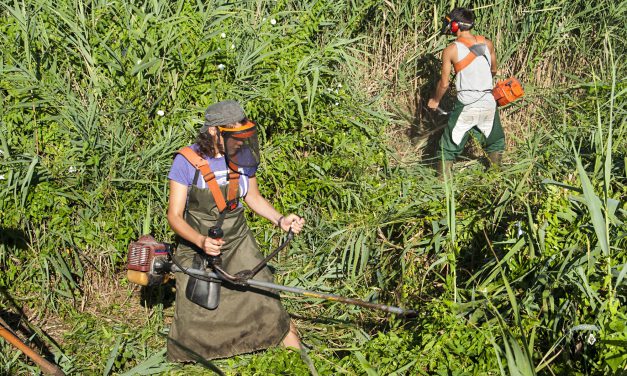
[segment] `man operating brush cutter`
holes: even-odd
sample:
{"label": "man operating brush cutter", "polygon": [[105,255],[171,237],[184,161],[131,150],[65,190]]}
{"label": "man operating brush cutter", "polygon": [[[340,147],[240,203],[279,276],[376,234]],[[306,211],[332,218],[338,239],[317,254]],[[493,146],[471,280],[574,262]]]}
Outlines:
{"label": "man operating brush cutter", "polygon": [[450,176],[453,161],[463,150],[471,130],[478,131],[485,137],[484,148],[492,165],[498,167],[505,147],[505,139],[495,99],[492,93],[493,85],[492,81],[497,69],[496,56],[492,42],[482,36],[473,34],[471,30],[474,26],[474,15],[471,10],[464,8],[456,8],[443,19],[442,33],[456,36],[456,40],[443,50],[442,59],[441,76],[433,96],[428,103],[430,110],[438,110],[440,101],[448,89],[452,67],[455,71],[455,82],[457,93],[457,100],[450,115],[447,126],[440,140],[437,154],[438,158],[438,170],[440,177]]}

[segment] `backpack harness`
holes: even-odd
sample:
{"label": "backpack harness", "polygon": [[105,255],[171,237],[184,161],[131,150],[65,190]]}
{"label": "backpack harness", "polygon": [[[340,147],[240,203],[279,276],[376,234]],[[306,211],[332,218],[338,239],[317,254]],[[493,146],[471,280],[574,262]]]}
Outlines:
{"label": "backpack harness", "polygon": [[486,55],[487,50],[486,40],[484,36],[476,35],[476,44],[471,40],[467,38],[459,38],[455,40],[465,45],[469,49],[469,53],[461,60],[454,64],[454,68],[456,73],[457,74],[462,70],[468,66],[473,60],[479,56],[485,57],[489,65],[491,65],[491,63]]}
{"label": "backpack harness", "polygon": [[238,193],[240,174],[231,170],[228,166],[228,187],[227,198],[226,201],[220,189],[214,174],[211,170],[208,161],[203,158],[194,151],[191,147],[187,146],[178,151],[182,156],[196,168],[196,174],[200,173],[205,181],[213,196],[222,218],[226,208],[227,210],[234,210],[238,204],[237,192]]}

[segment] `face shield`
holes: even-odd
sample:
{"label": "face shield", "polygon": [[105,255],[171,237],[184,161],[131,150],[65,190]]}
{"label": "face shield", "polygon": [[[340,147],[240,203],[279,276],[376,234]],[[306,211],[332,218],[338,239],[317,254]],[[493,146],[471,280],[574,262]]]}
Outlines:
{"label": "face shield", "polygon": [[442,27],[440,31],[441,35],[450,35],[452,34],[451,29],[451,19],[449,16],[445,16],[442,20]]}
{"label": "face shield", "polygon": [[249,121],[244,124],[235,128],[218,127],[218,128],[223,139],[225,156],[229,167],[234,171],[239,172],[248,176],[254,176],[260,161],[260,155],[259,148],[256,125]]}

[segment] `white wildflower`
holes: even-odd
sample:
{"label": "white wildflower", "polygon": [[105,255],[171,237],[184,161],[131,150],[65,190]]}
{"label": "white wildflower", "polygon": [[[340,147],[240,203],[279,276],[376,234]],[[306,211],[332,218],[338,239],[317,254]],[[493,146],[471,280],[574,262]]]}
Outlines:
{"label": "white wildflower", "polygon": [[141,59],[139,61],[138,59],[136,63],[138,64],[136,65],[139,65],[141,64]]}
{"label": "white wildflower", "polygon": [[235,44],[231,44],[231,49],[235,49]]}
{"label": "white wildflower", "polygon": [[270,22],[273,26],[274,25],[277,23],[276,18],[275,20],[274,18],[270,20]]}
{"label": "white wildflower", "polygon": [[338,83],[337,86],[338,88],[342,88],[342,84],[340,83]]}
{"label": "white wildflower", "polygon": [[587,343],[590,345],[594,345],[596,343],[596,339],[593,333],[590,333],[587,339]]}
{"label": "white wildflower", "polygon": [[339,102],[335,102],[335,106],[339,106]]}
{"label": "white wildflower", "polygon": [[225,65],[224,64],[220,64],[216,67],[220,70],[224,70],[225,69]]}
{"label": "white wildflower", "polygon": [[523,229],[522,231],[522,226],[520,221],[519,221],[516,223],[517,227],[517,237],[520,238],[524,233]]}
{"label": "white wildflower", "polygon": [[226,33],[221,33],[221,38],[226,38]]}
{"label": "white wildflower", "polygon": [[157,113],[158,116],[164,116],[165,112],[162,110],[158,110]]}
{"label": "white wildflower", "polygon": [[4,174],[0,174],[0,180],[5,180],[6,179]]}
{"label": "white wildflower", "polygon": [[71,173],[75,173],[77,170],[75,166],[71,166],[68,168],[68,172]]}

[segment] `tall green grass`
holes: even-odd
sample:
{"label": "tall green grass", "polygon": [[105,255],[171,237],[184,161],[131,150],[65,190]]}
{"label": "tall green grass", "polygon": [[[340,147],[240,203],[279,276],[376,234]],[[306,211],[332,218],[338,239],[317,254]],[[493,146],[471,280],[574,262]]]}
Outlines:
{"label": "tall green grass", "polygon": [[[473,2],[479,17],[476,30],[495,41],[502,76],[514,74],[523,80],[528,96],[502,111],[510,142],[503,173],[485,172],[475,161],[456,164],[454,180],[441,184],[427,164],[420,148],[396,154],[409,127],[422,136],[434,126],[421,109],[437,77],[437,54],[448,42],[437,34],[442,13],[466,2],[286,1],[211,2],[159,1],[121,2],[40,1],[0,3],[0,176],[0,259],[3,314],[19,315],[18,309],[51,336],[35,335],[67,373],[204,373],[203,367],[165,364],[164,339],[172,313],[167,290],[153,291],[157,302],[149,303],[122,279],[127,242],[148,231],[164,241],[173,239],[165,220],[167,173],[174,151],[192,141],[206,105],[227,98],[240,99],[262,130],[263,159],[259,176],[263,193],[281,210],[300,213],[308,219],[308,229],[276,262],[278,282],[420,309],[419,318],[408,321],[352,307],[297,297],[283,300],[300,325],[304,341],[314,346],[309,355],[319,374],[426,374],[458,372],[516,374],[544,373],[617,374],[625,370],[625,307],[627,183],[625,120],[625,42],[620,32],[627,7],[615,2],[520,1]],[[215,363],[227,373],[258,374],[309,370],[297,355],[279,349],[256,355],[239,357]],[[280,235],[267,221],[251,216],[250,222],[263,249],[270,249]],[[0,354],[5,373],[29,372],[33,367],[5,344]]]}

